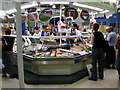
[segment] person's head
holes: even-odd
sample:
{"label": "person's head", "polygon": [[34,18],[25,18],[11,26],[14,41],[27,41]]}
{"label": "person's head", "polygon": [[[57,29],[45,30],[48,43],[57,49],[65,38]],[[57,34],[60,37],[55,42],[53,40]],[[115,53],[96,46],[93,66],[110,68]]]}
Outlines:
{"label": "person's head", "polygon": [[77,29],[78,27],[76,23],[73,24],[73,29]]}
{"label": "person's head", "polygon": [[93,29],[94,31],[98,31],[99,27],[99,24],[98,23],[94,23],[93,25]]}
{"label": "person's head", "polygon": [[82,30],[81,26],[78,26],[78,30],[81,31]]}
{"label": "person's head", "polygon": [[88,29],[84,28],[83,32],[86,32],[87,30]]}
{"label": "person's head", "polygon": [[10,28],[6,28],[5,30],[5,34],[8,35],[12,34],[11,33],[11,29]]}
{"label": "person's head", "polygon": [[113,27],[111,26],[105,30],[108,32],[112,32],[113,31]]}
{"label": "person's head", "polygon": [[39,28],[37,27],[36,28],[35,26],[34,31],[37,35],[39,32]]}

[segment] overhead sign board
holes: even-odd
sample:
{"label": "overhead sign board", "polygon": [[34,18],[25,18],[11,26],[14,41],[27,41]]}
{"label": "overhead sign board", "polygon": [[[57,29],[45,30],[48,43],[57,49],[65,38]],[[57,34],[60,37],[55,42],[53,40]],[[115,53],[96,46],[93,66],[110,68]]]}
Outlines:
{"label": "overhead sign board", "polygon": [[39,15],[39,17],[40,21],[45,22],[51,19],[52,15],[53,15],[52,10],[48,9],[44,9],[44,11],[43,9]]}

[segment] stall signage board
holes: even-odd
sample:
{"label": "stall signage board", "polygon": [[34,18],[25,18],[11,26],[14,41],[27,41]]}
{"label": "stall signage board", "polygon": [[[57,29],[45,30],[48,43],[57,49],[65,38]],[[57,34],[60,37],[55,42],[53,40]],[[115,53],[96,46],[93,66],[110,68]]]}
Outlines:
{"label": "stall signage board", "polygon": [[87,10],[82,10],[81,14],[80,12],[80,17],[84,20],[88,20],[89,18],[89,14]]}
{"label": "stall signage board", "polygon": [[73,19],[76,19],[78,17],[78,13],[76,9],[74,8],[67,8],[64,12],[65,17],[73,17]]}
{"label": "stall signage board", "polygon": [[15,21],[14,17],[9,17],[8,20],[9,23],[14,23]]}
{"label": "stall signage board", "polygon": [[8,17],[6,15],[6,17],[2,19],[3,24],[4,23],[8,23]]}
{"label": "stall signage board", "polygon": [[44,11],[43,9],[39,15],[39,17],[40,21],[45,22],[51,19],[52,15],[53,15],[52,10],[48,9],[44,9]]}
{"label": "stall signage board", "polygon": [[27,17],[29,21],[34,22],[35,22],[35,21],[37,18],[37,12],[32,12],[28,13],[28,16]]}

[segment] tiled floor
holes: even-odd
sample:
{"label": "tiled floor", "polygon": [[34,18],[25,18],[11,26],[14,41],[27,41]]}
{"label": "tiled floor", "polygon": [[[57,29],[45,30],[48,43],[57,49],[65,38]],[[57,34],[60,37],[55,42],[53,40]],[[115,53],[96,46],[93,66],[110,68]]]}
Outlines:
{"label": "tiled floor", "polygon": [[[116,88],[120,87],[120,82],[119,82],[116,70],[110,69],[109,70],[105,70],[105,76],[104,80],[93,81],[89,81],[88,78],[89,77],[87,77],[72,84],[52,84],[54,85],[50,84],[46,84],[42,85],[44,84],[40,85],[42,84],[38,85],[26,85],[25,83],[25,87],[28,88]],[[2,88],[18,88],[19,86],[19,81],[17,79],[3,78],[1,80],[0,78],[0,83],[2,83]]]}

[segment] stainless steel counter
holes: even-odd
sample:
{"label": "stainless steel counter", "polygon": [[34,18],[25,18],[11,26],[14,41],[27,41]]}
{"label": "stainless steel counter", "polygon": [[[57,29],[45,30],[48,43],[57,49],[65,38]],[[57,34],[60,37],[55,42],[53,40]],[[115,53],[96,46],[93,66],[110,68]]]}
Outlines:
{"label": "stainless steel counter", "polygon": [[[87,64],[91,63],[91,54],[88,54],[83,56],[67,57],[37,57],[39,58],[26,55],[23,55],[24,63],[24,68],[29,71],[39,75],[70,75],[79,71],[83,69],[85,69]],[[17,56],[14,52],[14,64],[17,65],[17,60],[16,56]]]}

